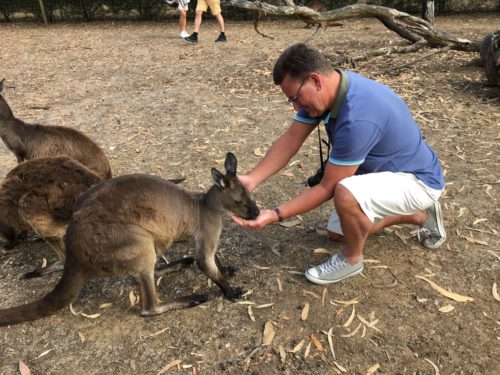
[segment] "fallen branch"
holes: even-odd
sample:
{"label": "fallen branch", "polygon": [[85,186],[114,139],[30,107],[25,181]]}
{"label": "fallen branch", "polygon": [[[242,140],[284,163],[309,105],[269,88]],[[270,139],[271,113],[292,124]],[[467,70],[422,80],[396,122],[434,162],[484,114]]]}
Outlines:
{"label": "fallen branch", "polygon": [[[302,16],[316,20],[319,23],[325,23],[336,21],[355,18],[357,19],[374,17],[381,21],[386,27],[395,32],[403,38],[415,44],[422,39],[426,40],[428,45],[441,48],[448,47],[453,50],[457,50],[473,52],[480,52],[481,41],[471,41],[467,39],[457,38],[435,29],[433,25],[422,19],[394,9],[381,6],[362,4],[349,5],[344,7],[325,12],[317,12],[305,6],[294,6],[290,5],[278,6],[257,1],[239,0],[230,0],[229,5],[236,7],[256,11],[260,11],[275,15],[290,16]],[[287,4],[294,4],[289,0]]]}
{"label": "fallen branch", "polygon": [[447,46],[433,51],[419,58],[405,64],[404,64],[394,67],[389,68],[380,72],[382,74],[402,69],[428,58],[436,54],[445,52],[451,49]]}

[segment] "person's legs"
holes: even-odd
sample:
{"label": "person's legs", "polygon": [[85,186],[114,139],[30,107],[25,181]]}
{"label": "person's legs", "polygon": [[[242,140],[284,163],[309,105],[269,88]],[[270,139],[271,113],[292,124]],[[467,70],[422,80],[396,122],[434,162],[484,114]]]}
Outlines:
{"label": "person's legs", "polygon": [[189,42],[193,43],[197,43],[198,41],[198,33],[202,22],[202,18],[203,10],[199,9],[200,5],[200,1],[199,3],[195,13],[194,32],[190,35],[184,39]]}
{"label": "person's legs", "polygon": [[[403,215],[389,216],[384,218],[378,222],[373,224],[368,234],[369,237],[374,234],[387,227],[400,224],[407,224],[422,225],[426,221],[429,216],[427,210],[422,210],[417,213],[409,215]],[[327,230],[328,236],[332,241],[339,242],[346,242],[344,235],[341,234],[334,231]],[[337,214],[337,220],[340,224],[340,220]],[[336,220],[332,217],[329,222]]]}
{"label": "person's legs", "polygon": [[[325,263],[307,270],[305,275],[310,281],[321,284],[326,284],[338,281],[361,272],[363,268],[363,250],[367,237],[385,227],[397,224],[412,224],[429,226],[430,217],[439,216],[437,223],[431,223],[430,227],[437,227],[440,223],[441,235],[436,243],[442,244],[446,237],[442,226],[441,215],[428,215],[427,208],[438,205],[437,201],[441,192],[428,187],[410,174],[385,172],[368,175],[356,176],[345,179],[337,185],[334,196],[335,211],[328,223],[329,237],[334,240],[346,242],[345,248]],[[424,246],[429,247],[424,241]]]}
{"label": "person's legs", "polygon": [[223,33],[225,32],[225,28],[224,21],[223,17],[221,13],[218,14],[213,17],[215,17],[220,29],[220,32]]}
{"label": "person's legs", "polygon": [[187,9],[184,9],[180,4],[179,6],[179,24],[181,31],[180,36],[183,38],[189,36],[189,35],[186,30],[187,22]]}
{"label": "person's legs", "polygon": [[202,17],[203,11],[197,9],[195,13],[194,30],[195,33],[198,33],[200,29],[202,21]]}

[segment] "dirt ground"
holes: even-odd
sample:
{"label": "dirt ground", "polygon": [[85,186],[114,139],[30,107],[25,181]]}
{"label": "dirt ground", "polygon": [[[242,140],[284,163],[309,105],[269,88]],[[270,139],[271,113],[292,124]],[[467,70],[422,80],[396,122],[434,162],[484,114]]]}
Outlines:
{"label": "dirt ground", "polygon": [[[388,70],[427,54],[428,50],[412,55],[380,57],[349,68],[389,85],[408,102],[427,140],[438,153],[446,173],[447,190],[442,200],[448,239],[443,248],[431,252],[418,244],[413,226],[393,227],[370,238],[365,249],[366,268],[362,275],[327,287],[310,284],[302,273],[310,265],[319,263],[341,247],[325,238],[324,229],[331,207],[330,202],[301,217],[258,231],[245,230],[226,219],[218,252],[223,263],[235,266],[238,271],[230,282],[247,290],[247,295],[236,303],[224,300],[216,287],[194,265],[158,281],[159,295],[165,300],[194,292],[210,294],[211,300],[197,307],[146,319],[138,316],[137,288],[132,278],[90,280],[72,305],[50,318],[0,329],[0,374],[18,374],[20,360],[35,374],[225,374],[372,374],[500,374],[500,302],[496,299],[500,273],[498,185],[499,179],[500,89],[486,87],[484,73],[477,64],[478,54],[451,52],[435,55],[399,71]],[[0,25],[0,76],[6,78],[4,94],[17,116],[27,122],[67,126],[80,129],[95,139],[108,155],[115,175],[139,172],[167,177],[186,176],[185,188],[194,191],[205,191],[211,184],[210,167],[220,167],[227,151],[237,154],[240,172],[248,171],[289,123],[294,112],[270,77],[274,62],[284,48],[312,35],[299,20],[264,22],[259,28],[276,39],[266,39],[254,32],[252,23],[227,22],[228,43],[216,45],[217,27],[208,16],[196,46],[179,39],[176,19],[165,23],[104,23],[43,26],[20,23]],[[60,276],[18,281],[18,276],[55,257],[46,245],[31,238],[13,251],[0,250],[0,308],[29,302],[51,290]],[[320,33],[309,43],[327,53],[342,52],[350,56],[403,41],[374,20],[353,20]],[[316,170],[318,162],[317,138],[312,136],[284,171],[253,192],[261,207],[273,207],[304,189],[301,182]],[[500,25],[500,15],[464,15],[437,18],[437,28],[459,37],[479,39]],[[0,172],[3,177],[15,164],[15,157],[2,145],[0,149]],[[166,255],[169,260],[192,254],[192,242],[177,244]],[[419,275],[451,292],[474,299],[467,303],[449,299]],[[274,338],[264,333],[265,325],[274,329]]]}

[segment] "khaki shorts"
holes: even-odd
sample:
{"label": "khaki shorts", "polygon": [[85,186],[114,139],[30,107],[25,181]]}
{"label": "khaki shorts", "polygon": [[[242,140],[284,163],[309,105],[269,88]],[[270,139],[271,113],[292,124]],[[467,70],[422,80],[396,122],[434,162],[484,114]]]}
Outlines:
{"label": "khaki shorts", "polygon": [[[342,180],[339,183],[351,192],[359,204],[362,210],[369,219],[375,223],[388,216],[410,215],[426,209],[439,199],[443,190],[432,189],[412,174],[406,173],[380,172],[361,175],[356,175]],[[336,211],[333,211],[327,225],[329,231],[343,235],[339,217]]]}
{"label": "khaki shorts", "polygon": [[220,0],[198,0],[196,11],[199,11],[206,12],[209,6],[212,16],[216,16],[222,13],[221,12]]}

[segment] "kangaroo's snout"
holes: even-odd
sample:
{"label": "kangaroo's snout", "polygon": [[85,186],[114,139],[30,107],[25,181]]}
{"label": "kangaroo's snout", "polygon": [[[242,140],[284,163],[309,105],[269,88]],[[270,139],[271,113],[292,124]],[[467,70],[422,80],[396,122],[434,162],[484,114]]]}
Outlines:
{"label": "kangaroo's snout", "polygon": [[252,220],[257,218],[260,213],[260,211],[259,209],[253,201],[253,205],[249,208],[248,216],[244,219],[248,220]]}

